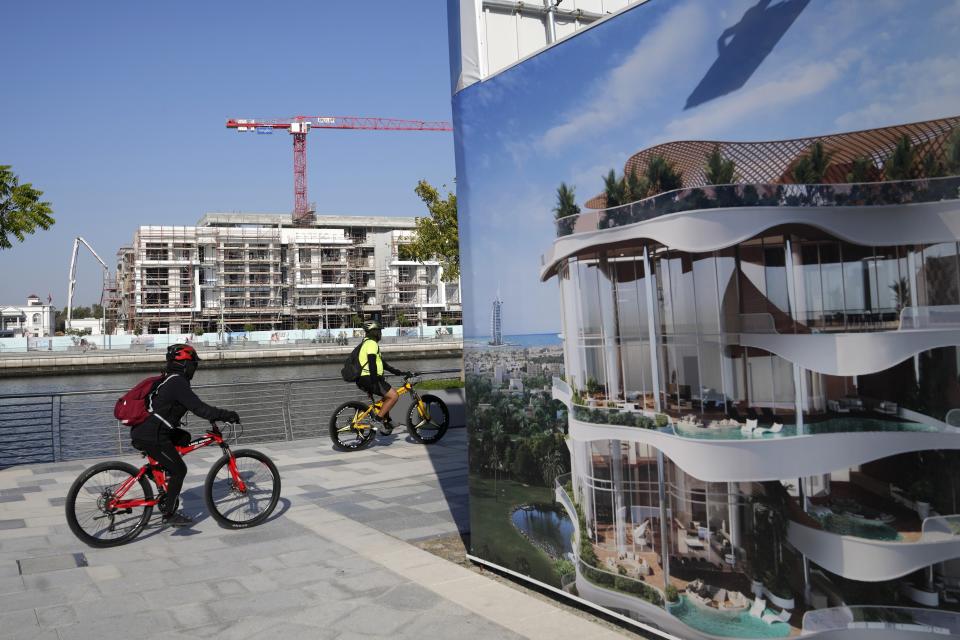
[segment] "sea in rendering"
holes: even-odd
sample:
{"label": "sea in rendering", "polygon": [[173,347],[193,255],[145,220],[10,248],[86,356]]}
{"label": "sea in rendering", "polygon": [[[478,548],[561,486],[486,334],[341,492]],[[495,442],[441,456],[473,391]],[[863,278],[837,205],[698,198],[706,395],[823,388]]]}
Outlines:
{"label": "sea in rendering", "polygon": [[[562,343],[559,332],[552,332],[548,333],[522,334],[504,335],[502,347],[524,348],[539,347],[560,346]],[[466,336],[464,339],[464,346],[470,348],[500,348],[489,344],[490,340],[490,336]]]}

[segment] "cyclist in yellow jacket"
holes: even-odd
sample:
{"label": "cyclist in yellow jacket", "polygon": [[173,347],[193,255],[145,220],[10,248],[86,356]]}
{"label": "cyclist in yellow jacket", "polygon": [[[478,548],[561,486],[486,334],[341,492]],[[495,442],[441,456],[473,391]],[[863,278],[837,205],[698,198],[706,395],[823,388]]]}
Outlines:
{"label": "cyclist in yellow jacket", "polygon": [[372,395],[383,396],[383,403],[378,413],[373,414],[376,419],[381,422],[380,432],[384,434],[390,434],[394,427],[389,412],[398,400],[398,394],[387,382],[383,375],[384,369],[395,375],[402,375],[411,376],[412,372],[406,372],[395,368],[383,361],[380,350],[379,343],[382,337],[381,325],[376,321],[371,320],[364,323],[365,337],[358,354],[361,372],[356,384],[362,390]]}

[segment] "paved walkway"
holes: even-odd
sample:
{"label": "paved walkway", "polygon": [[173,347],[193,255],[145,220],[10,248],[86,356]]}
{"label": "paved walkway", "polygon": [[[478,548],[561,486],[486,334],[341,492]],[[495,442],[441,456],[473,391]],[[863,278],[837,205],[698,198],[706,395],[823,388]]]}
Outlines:
{"label": "paved walkway", "polygon": [[384,438],[367,451],[350,454],[332,451],[328,440],[308,440],[255,446],[276,460],[284,483],[278,512],[264,525],[245,531],[226,531],[206,516],[200,489],[205,474],[218,451],[192,453],[183,506],[198,523],[187,531],[152,527],[131,544],[117,549],[92,550],[74,538],[65,524],[62,507],[69,484],[91,461],[21,466],[0,471],[0,638],[56,640],[247,638],[308,639],[403,638],[621,638],[626,635],[599,627],[575,615],[403,542],[434,537],[468,528],[465,429],[452,429],[441,443],[430,448],[408,442],[403,435]]}

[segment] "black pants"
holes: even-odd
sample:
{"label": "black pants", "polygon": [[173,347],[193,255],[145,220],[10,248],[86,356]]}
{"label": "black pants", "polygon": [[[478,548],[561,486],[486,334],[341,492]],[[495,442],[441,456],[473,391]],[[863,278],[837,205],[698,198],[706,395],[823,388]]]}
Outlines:
{"label": "black pants", "polygon": [[168,474],[168,484],[165,498],[161,507],[162,514],[168,515],[174,512],[181,489],[187,473],[187,467],[182,458],[176,449],[177,445],[184,446],[190,442],[190,433],[182,429],[172,429],[145,424],[134,428],[131,433],[133,446],[146,453],[158,463]]}

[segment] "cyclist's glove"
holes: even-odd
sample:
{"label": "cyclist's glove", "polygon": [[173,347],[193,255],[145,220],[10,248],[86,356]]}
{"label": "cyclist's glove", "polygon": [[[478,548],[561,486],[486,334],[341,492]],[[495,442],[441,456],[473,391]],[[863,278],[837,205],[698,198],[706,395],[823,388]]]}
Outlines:
{"label": "cyclist's glove", "polygon": [[411,371],[406,371],[402,373],[405,378],[410,378],[416,376],[415,372]]}
{"label": "cyclist's glove", "polygon": [[238,413],[234,411],[228,411],[224,413],[224,421],[232,423],[240,423],[240,417]]}

